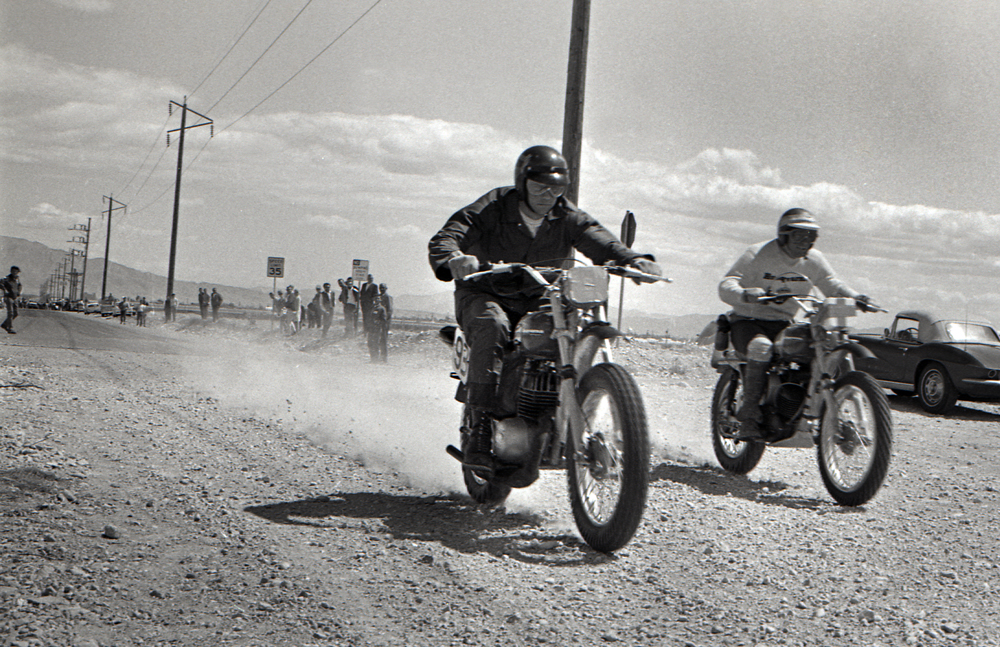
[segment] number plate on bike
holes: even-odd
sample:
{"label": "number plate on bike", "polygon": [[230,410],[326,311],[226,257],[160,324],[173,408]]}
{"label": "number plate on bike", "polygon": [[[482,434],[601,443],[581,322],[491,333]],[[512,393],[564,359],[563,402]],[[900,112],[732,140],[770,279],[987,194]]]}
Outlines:
{"label": "number plate on bike", "polygon": [[590,307],[604,303],[608,296],[608,275],[603,268],[596,266],[580,266],[568,270],[564,285],[564,293],[569,302],[578,307]]}

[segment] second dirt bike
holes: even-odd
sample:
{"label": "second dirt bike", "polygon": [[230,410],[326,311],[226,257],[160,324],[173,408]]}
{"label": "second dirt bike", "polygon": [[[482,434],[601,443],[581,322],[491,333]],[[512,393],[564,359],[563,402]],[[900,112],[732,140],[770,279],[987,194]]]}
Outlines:
{"label": "second dirt bike", "polygon": [[[646,414],[638,386],[627,370],[612,361],[609,340],[619,334],[607,321],[608,273],[646,282],[665,280],[627,267],[577,266],[569,269],[537,268],[522,264],[503,264],[465,277],[497,295],[508,289],[541,298],[542,307],[521,317],[503,354],[496,408],[491,418],[493,454],[498,467],[488,476],[463,464],[463,475],[469,494],[479,503],[497,504],[503,502],[513,488],[524,488],[535,482],[541,470],[566,469],[573,517],[584,541],[598,551],[611,552],[625,545],[635,533],[643,515],[648,486],[649,448]],[[470,349],[461,329],[451,325],[440,332],[453,349],[454,377],[462,381],[457,398],[463,402]],[[449,445],[448,453],[462,462],[470,439],[472,420],[470,406],[465,404],[461,430],[461,449]]]}
{"label": "second dirt bike", "polygon": [[747,474],[757,465],[766,447],[816,447],[821,478],[828,492],[841,506],[861,506],[878,492],[888,469],[892,444],[892,420],[887,398],[881,387],[866,373],[854,369],[853,356],[871,356],[869,351],[847,337],[847,318],[857,314],[858,309],[885,312],[878,307],[851,299],[821,299],[806,295],[762,297],[761,302],[789,303],[805,314],[806,321],[791,325],[778,336],[762,402],[764,436],[759,439],[738,439],[741,424],[735,417],[743,398],[742,373],[746,360],[728,346],[728,319],[724,316],[718,320],[719,333],[712,364],[720,373],[713,396],[711,417],[713,449],[721,466],[730,473]]}

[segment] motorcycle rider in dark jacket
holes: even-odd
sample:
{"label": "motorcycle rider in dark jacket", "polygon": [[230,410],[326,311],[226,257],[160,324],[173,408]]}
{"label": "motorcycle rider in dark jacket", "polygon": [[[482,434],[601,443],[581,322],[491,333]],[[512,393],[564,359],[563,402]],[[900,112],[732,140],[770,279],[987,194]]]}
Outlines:
{"label": "motorcycle rider in dark jacket", "polygon": [[522,294],[498,295],[464,279],[486,263],[524,263],[542,267],[571,267],[575,248],[596,264],[614,263],[633,266],[647,273],[660,275],[661,271],[653,256],[632,251],[592,217],[562,196],[570,182],[567,162],[559,152],[549,146],[531,146],[520,155],[515,166],[515,185],[496,188],[453,214],[429,242],[429,260],[437,278],[443,281],[455,280],[455,299],[456,319],[469,340],[470,354],[466,404],[473,408],[471,441],[465,455],[465,465],[488,474],[494,470],[489,419],[496,401],[500,359],[511,330],[523,315],[538,308],[539,300]]}

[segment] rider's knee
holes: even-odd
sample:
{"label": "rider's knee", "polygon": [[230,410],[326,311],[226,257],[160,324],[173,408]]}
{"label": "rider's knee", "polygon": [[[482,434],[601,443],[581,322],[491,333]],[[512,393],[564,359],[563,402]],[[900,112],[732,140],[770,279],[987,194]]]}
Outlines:
{"label": "rider's knee", "polygon": [[756,336],[747,344],[747,359],[751,361],[766,362],[771,360],[773,348],[773,342],[765,336]]}

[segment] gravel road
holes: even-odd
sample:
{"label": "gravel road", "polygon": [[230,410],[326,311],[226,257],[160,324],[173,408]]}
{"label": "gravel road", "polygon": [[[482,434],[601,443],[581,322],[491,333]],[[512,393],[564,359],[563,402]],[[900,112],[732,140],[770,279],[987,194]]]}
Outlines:
{"label": "gravel road", "polygon": [[[394,333],[388,365],[370,364],[360,340],[320,340],[314,330],[286,339],[262,324],[223,320],[214,325],[185,319],[129,332],[129,346],[82,343],[54,349],[33,343],[30,329],[0,346],[0,646],[234,645],[249,646],[414,645],[829,645],[1000,645],[1000,497],[1000,406],[961,406],[948,417],[927,416],[909,399],[891,397],[896,447],[884,488],[866,507],[842,510],[824,491],[811,450],[770,450],[748,478],[723,474],[713,459],[708,434],[708,406],[715,379],[706,350],[686,343],[632,340],[618,345],[618,361],[634,372],[643,390],[655,449],[646,517],[633,542],[613,555],[595,553],[574,534],[563,473],[546,473],[536,485],[513,493],[505,510],[481,509],[465,496],[457,463],[445,454],[459,418],[445,347],[430,334]],[[88,327],[117,325],[86,319]]]}

